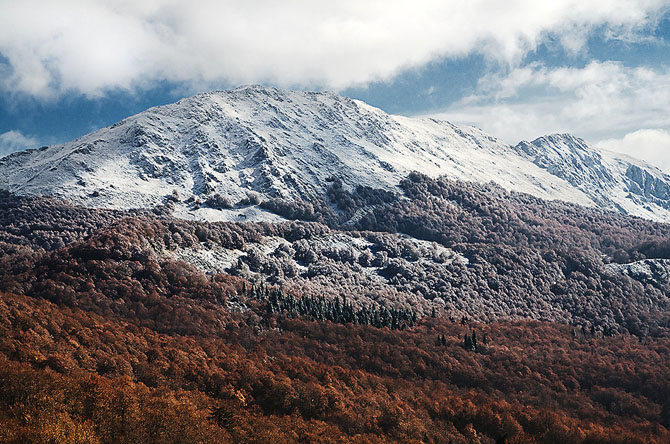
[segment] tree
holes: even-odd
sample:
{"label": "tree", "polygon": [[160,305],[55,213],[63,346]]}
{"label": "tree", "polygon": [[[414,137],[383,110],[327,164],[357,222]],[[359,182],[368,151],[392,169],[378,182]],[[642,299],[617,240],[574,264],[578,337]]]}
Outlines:
{"label": "tree", "polygon": [[212,408],[210,415],[210,419],[214,421],[218,426],[226,430],[230,433],[232,433],[233,427],[233,411],[231,407],[225,404],[223,404]]}

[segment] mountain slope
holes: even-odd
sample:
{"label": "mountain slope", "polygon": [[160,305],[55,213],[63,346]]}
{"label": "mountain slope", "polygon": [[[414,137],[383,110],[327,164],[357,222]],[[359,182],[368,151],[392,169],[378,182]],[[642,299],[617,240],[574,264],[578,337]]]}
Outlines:
{"label": "mountain slope", "polygon": [[[411,171],[469,181],[494,182],[509,190],[526,192],[545,199],[560,199],[588,206],[596,206],[660,220],[670,219],[667,189],[670,179],[649,167],[611,156],[605,166],[590,160],[601,155],[585,146],[566,163],[574,144],[551,144],[552,136],[512,147],[476,129],[431,119],[415,119],[389,115],[362,102],[328,93],[308,93],[253,86],[226,91],[201,94],[168,105],[154,108],[65,144],[16,153],[0,160],[0,187],[20,194],[55,195],[87,206],[125,209],[163,204],[168,198],[176,202],[175,214],[186,218],[225,219],[266,219],[274,217],[247,204],[225,209],[253,192],[263,198],[310,199],[322,197],[332,177],[341,180],[345,187],[365,186],[391,190]],[[198,202],[210,199],[218,209],[201,208]],[[645,192],[634,194],[634,183]]]}
{"label": "mountain slope", "polygon": [[620,154],[594,148],[581,139],[568,134],[554,134],[538,138],[531,142],[521,142],[514,148],[519,154],[550,173],[567,181],[579,190],[587,194],[596,205],[603,208],[615,209],[621,212],[645,217],[653,219],[668,220],[667,211],[670,207],[670,178],[659,170],[639,160]]}

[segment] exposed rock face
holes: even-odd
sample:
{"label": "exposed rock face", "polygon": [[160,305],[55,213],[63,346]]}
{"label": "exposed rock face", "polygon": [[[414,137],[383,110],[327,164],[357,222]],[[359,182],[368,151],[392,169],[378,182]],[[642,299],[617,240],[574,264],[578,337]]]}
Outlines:
{"label": "exposed rock face", "polygon": [[648,171],[636,165],[630,165],[626,172],[626,177],[630,179],[628,183],[630,192],[648,198],[655,198],[663,202],[664,207],[668,209],[668,200],[670,200],[670,187],[666,181],[652,174]]}

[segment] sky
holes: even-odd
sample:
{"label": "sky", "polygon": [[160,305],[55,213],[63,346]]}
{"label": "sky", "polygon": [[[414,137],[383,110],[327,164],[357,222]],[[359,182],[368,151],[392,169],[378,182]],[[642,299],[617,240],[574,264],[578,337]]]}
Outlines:
{"label": "sky", "polygon": [[405,1],[381,0],[352,1],[288,0],[282,2],[259,0],[51,0],[0,0],[0,156],[22,149],[65,142],[153,106],[165,104],[199,92],[256,84],[303,90],[327,90],[365,101],[390,113],[411,116],[428,116],[473,125],[512,144],[552,133],[571,133],[599,147],[644,159],[670,174],[670,0],[557,0],[542,2],[534,0]]}

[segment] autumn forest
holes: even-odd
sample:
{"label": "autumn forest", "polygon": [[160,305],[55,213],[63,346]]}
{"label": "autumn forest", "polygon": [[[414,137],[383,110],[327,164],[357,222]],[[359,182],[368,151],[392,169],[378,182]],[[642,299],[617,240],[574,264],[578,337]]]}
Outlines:
{"label": "autumn forest", "polygon": [[412,175],[402,183],[403,195],[362,188],[347,191],[335,180],[322,202],[255,201],[255,196],[231,206],[259,205],[287,219],[278,224],[186,221],[170,217],[170,200],[152,210],[120,211],[82,208],[56,199],[0,194],[0,443],[508,443],[670,443],[670,288],[664,266],[670,257],[670,226],[509,192],[501,188]]}

